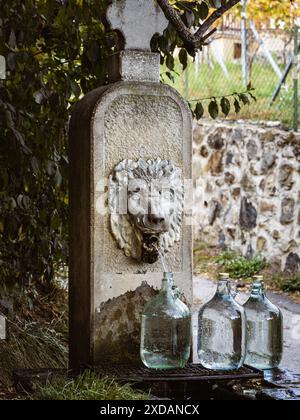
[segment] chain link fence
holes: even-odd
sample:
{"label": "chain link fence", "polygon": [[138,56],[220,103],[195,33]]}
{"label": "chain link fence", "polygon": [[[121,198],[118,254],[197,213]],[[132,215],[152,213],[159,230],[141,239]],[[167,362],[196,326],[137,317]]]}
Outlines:
{"label": "chain link fence", "polygon": [[171,84],[189,101],[199,100],[208,101],[211,96],[217,97],[243,91],[250,81],[255,90],[253,95],[257,98],[257,102],[245,107],[236,115],[233,107],[228,118],[241,119],[279,121],[290,128],[297,130],[300,121],[299,117],[300,113],[297,86],[299,78],[296,65],[295,52],[299,53],[299,48],[296,29],[257,29],[253,22],[246,22],[244,31],[242,23],[227,25],[222,24],[215,36],[211,39],[209,45],[196,55],[194,60],[190,59],[186,70],[182,73],[178,64],[178,73]]}

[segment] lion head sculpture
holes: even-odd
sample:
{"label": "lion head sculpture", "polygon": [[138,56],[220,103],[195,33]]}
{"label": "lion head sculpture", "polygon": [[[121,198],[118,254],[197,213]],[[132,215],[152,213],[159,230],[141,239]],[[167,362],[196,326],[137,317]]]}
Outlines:
{"label": "lion head sculpture", "polygon": [[154,263],[158,259],[159,249],[165,252],[180,240],[183,208],[183,183],[181,177],[181,170],[171,161],[158,159],[146,160],[124,160],[116,166],[109,180],[109,203],[111,231],[119,246],[124,252],[126,256],[148,263]]}

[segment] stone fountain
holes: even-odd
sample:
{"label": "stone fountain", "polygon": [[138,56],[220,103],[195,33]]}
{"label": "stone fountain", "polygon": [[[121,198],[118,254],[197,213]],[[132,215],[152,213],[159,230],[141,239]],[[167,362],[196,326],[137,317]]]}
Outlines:
{"label": "stone fountain", "polygon": [[114,0],[108,10],[107,21],[123,38],[126,47],[116,55],[118,68],[112,65],[109,77],[114,83],[99,88],[87,94],[73,111],[70,126],[70,199],[71,203],[70,236],[70,367],[95,366],[104,362],[117,363],[139,363],[139,343],[140,315],[145,304],[156,292],[160,285],[163,270],[159,257],[159,248],[164,255],[165,263],[174,274],[176,283],[182,290],[188,303],[192,303],[192,232],[187,205],[187,188],[192,178],[192,119],[188,105],[174,89],[160,82],[160,55],[150,51],[150,41],[155,34],[161,34],[169,25],[160,7],[152,0]]}

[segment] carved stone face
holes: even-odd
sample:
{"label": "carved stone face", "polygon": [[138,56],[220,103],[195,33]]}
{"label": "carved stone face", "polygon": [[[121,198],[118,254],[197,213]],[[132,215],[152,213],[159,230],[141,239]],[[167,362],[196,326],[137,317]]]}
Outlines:
{"label": "carved stone face", "polygon": [[124,251],[126,255],[148,263],[154,263],[158,258],[158,249],[166,250],[180,239],[180,235],[183,201],[183,187],[179,169],[171,162],[158,159],[146,161],[142,160],[137,161],[125,160],[118,165],[110,179],[110,203],[112,232],[120,246]]}

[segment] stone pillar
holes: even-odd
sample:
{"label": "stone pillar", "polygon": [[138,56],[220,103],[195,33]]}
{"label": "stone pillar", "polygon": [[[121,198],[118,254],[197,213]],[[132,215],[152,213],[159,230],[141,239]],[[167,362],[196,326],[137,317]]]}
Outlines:
{"label": "stone pillar", "polygon": [[[192,144],[192,120],[189,107],[175,90],[168,86],[160,83],[159,64],[159,55],[149,52],[150,40],[154,33],[161,32],[167,25],[164,15],[155,3],[138,0],[115,0],[107,13],[112,27],[123,31],[127,48],[120,54],[120,81],[94,90],[84,97],[73,112],[70,125],[70,207],[70,368],[103,363],[139,363],[139,344],[140,316],[145,304],[156,292],[160,285],[163,268],[155,253],[152,238],[156,238],[166,253],[166,264],[174,273],[176,282],[183,291],[188,302],[192,303],[192,238],[191,227],[186,222],[181,204],[169,216],[168,232],[156,204],[150,222],[148,217],[141,222],[131,209],[135,199],[132,195],[142,194],[140,187],[134,192],[127,182],[135,177],[142,178],[142,186],[152,177],[156,180],[162,175],[180,197],[183,180],[191,180]],[[127,212],[119,212],[120,196],[124,184],[130,189]],[[156,223],[153,235],[149,235],[149,228]],[[132,37],[132,27],[138,32]]]}

